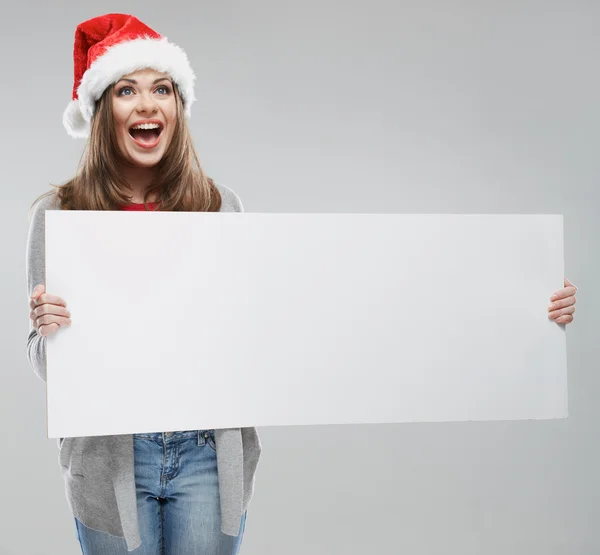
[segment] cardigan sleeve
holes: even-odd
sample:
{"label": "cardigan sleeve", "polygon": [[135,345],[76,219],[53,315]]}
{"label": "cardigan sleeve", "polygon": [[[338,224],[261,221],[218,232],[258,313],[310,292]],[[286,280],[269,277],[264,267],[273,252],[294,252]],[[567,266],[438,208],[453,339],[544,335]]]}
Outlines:
{"label": "cardigan sleeve", "polygon": [[[29,299],[36,285],[45,283],[45,212],[48,207],[48,197],[44,197],[34,204],[30,220],[26,251],[27,297],[27,308],[29,312]],[[46,338],[38,334],[31,319],[29,319],[29,329],[27,341],[27,358],[32,369],[40,379],[46,382]]]}

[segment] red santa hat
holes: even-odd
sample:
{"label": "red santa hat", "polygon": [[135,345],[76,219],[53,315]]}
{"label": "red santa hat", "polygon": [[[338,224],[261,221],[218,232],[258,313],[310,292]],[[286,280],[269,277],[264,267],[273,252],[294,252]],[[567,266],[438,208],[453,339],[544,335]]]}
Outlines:
{"label": "red santa hat", "polygon": [[75,32],[74,49],[74,82],[72,98],[63,115],[63,123],[70,136],[77,138],[84,138],[89,136],[91,120],[94,112],[95,104],[108,86],[115,83],[125,75],[144,68],[150,68],[168,74],[178,86],[185,108],[185,114],[189,118],[191,114],[191,104],[195,101],[194,90],[195,75],[183,50],[131,15],[112,13],[96,17],[79,24]]}

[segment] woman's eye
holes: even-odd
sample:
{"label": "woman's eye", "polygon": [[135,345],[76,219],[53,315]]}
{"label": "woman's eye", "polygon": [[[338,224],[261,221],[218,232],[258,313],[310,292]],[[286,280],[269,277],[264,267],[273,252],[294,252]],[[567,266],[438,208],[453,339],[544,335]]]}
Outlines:
{"label": "woman's eye", "polygon": [[131,90],[131,88],[129,87],[124,87],[120,89],[118,95],[121,96],[124,91],[127,90]]}
{"label": "woman's eye", "polygon": [[169,94],[170,90],[167,86],[161,86],[156,90],[161,90],[162,88],[165,92],[165,94]]}

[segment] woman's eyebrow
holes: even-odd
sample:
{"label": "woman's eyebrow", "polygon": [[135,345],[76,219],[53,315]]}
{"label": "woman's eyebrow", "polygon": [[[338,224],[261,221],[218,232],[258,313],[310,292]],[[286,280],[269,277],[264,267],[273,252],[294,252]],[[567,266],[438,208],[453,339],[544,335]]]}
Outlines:
{"label": "woman's eyebrow", "polygon": [[[163,80],[168,80],[170,83],[170,79],[167,77],[163,77],[155,80],[154,80],[152,84],[155,84]],[[134,84],[137,84],[137,81],[133,79],[125,78],[123,78],[118,81],[125,81],[130,82]]]}

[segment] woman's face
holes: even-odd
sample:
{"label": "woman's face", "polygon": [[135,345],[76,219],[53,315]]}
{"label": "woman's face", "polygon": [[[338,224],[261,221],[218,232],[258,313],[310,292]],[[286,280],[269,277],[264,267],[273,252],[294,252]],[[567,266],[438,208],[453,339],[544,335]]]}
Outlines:
{"label": "woman's face", "polygon": [[[168,75],[151,69],[144,69],[124,76],[115,84],[112,97],[112,105],[118,145],[124,158],[139,167],[152,167],[160,161],[172,138],[177,116],[177,106],[172,81]],[[140,124],[146,129],[139,129]]]}

